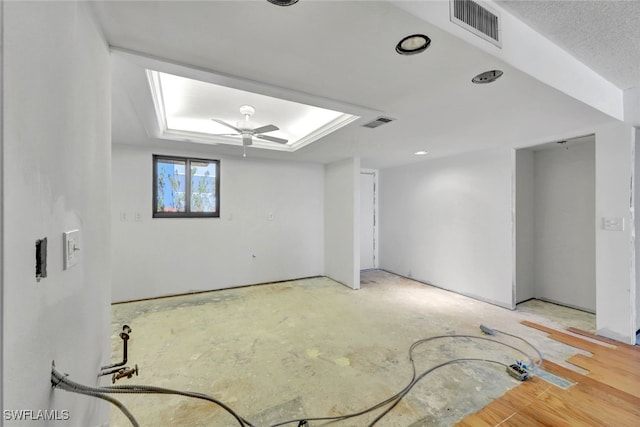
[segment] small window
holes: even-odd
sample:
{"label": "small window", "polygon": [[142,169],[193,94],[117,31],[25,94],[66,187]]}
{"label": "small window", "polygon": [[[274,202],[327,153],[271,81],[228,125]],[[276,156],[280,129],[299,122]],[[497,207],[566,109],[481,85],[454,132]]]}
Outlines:
{"label": "small window", "polygon": [[154,193],[153,210],[153,217],[157,218],[172,217],[219,217],[219,206],[220,164],[219,160],[211,160],[153,155],[153,189]]}

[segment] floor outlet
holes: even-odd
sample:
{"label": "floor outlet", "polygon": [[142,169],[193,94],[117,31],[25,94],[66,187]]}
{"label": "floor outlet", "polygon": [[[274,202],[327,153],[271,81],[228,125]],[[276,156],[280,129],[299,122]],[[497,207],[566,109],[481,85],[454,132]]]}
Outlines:
{"label": "floor outlet", "polygon": [[513,364],[507,367],[507,371],[511,376],[520,381],[525,381],[528,377],[528,372],[524,369],[516,364]]}

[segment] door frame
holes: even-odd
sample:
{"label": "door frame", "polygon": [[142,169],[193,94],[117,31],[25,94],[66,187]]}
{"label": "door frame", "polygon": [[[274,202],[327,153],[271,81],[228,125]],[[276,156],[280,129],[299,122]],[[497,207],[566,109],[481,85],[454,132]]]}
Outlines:
{"label": "door frame", "polygon": [[[373,216],[374,214],[373,225],[374,228],[373,233],[374,244],[373,257],[373,269],[379,268],[379,213],[378,204],[379,198],[378,189],[379,187],[378,182],[378,178],[379,170],[362,168],[360,170],[360,174],[373,175],[374,186],[373,191],[373,205],[374,209]],[[360,212],[361,217],[364,213]],[[363,190],[361,187],[360,189],[361,193]]]}

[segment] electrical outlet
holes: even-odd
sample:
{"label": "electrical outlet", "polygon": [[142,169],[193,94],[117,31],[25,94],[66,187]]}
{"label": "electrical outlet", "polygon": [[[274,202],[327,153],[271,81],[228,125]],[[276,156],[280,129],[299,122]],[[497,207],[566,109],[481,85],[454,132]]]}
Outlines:
{"label": "electrical outlet", "polygon": [[72,267],[78,263],[79,259],[80,244],[79,240],[80,236],[80,231],[76,229],[63,233],[63,269],[66,270]]}
{"label": "electrical outlet", "polygon": [[602,217],[602,229],[605,231],[624,231],[624,218],[620,217]]}

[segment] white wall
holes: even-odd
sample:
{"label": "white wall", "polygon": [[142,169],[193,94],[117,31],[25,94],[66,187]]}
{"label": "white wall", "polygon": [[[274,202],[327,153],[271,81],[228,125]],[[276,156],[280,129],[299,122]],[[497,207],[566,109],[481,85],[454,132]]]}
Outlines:
{"label": "white wall", "polygon": [[636,128],[640,126],[640,87],[632,87],[634,88],[629,88],[623,91],[624,111],[624,118],[625,122],[631,125],[636,127]]}
{"label": "white wall", "polygon": [[325,222],[325,275],[354,289],[360,289],[360,238],[359,234],[360,206],[360,158],[353,158],[332,163],[325,166],[325,204],[324,208]]}
{"label": "white wall", "polygon": [[[210,151],[189,149],[157,149],[120,145],[113,145],[113,193],[112,216],[113,240],[113,301],[120,301],[153,297],[321,275],[324,271],[323,220],[324,190],[324,171],[322,165],[219,156]],[[221,160],[220,218],[152,218],[152,154],[170,154]],[[136,221],[136,213],[140,213],[140,221]]]}
{"label": "white wall", "polygon": [[535,240],[534,227],[534,153],[530,150],[522,149],[516,151],[516,191],[515,195],[516,203],[516,299],[517,303],[536,297],[534,268],[535,262],[534,238]]}
{"label": "white wall", "polygon": [[[634,127],[620,123],[596,129],[596,312],[597,334],[629,343],[635,342],[635,296],[632,290],[635,286],[634,253],[631,222],[631,184],[633,176],[633,146],[635,142]],[[602,229],[601,222],[603,217],[624,218],[626,228],[622,231],[606,231]]]}
{"label": "white wall", "polygon": [[454,157],[429,160],[416,164],[382,170],[380,174],[380,267],[386,270],[509,308],[513,307],[513,296],[512,189],[512,158],[510,149],[498,149],[466,154]]}
{"label": "white wall", "polygon": [[[74,381],[96,386],[98,369],[110,359],[110,86],[108,49],[84,2],[3,2],[3,143],[4,222],[3,249],[3,341],[4,358],[2,382],[5,409],[68,410],[72,425],[91,426],[108,423],[108,403],[50,388],[51,361]],[[79,264],[65,272],[62,267],[62,232],[76,228],[81,231]],[[48,277],[38,283],[35,278],[35,240],[48,237]],[[31,423],[5,421],[5,426]]]}
{"label": "white wall", "polygon": [[592,312],[596,310],[595,254],[595,142],[591,140],[570,145],[543,149],[534,152],[534,168],[535,172],[534,189],[535,193],[534,200],[534,243],[535,253],[534,257],[535,294],[537,298],[570,306]]}

